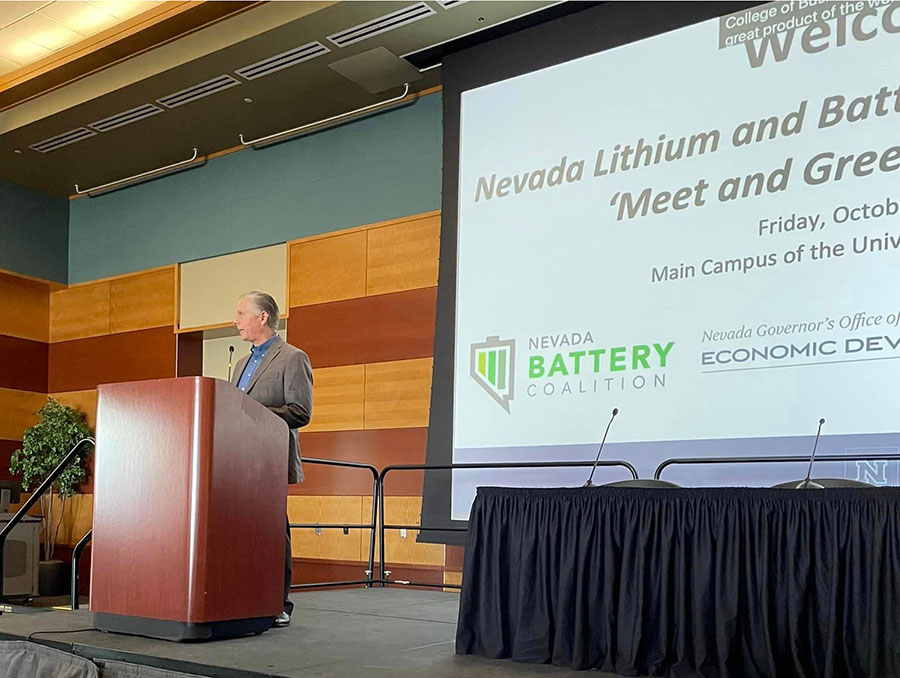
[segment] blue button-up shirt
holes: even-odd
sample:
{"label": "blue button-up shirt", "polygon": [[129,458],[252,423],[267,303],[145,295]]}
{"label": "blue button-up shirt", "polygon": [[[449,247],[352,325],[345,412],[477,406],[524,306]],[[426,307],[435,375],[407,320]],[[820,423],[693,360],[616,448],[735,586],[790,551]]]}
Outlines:
{"label": "blue button-up shirt", "polygon": [[269,340],[258,346],[251,346],[251,355],[245,367],[238,383],[239,390],[246,392],[253,375],[259,366],[278,335],[274,334]]}

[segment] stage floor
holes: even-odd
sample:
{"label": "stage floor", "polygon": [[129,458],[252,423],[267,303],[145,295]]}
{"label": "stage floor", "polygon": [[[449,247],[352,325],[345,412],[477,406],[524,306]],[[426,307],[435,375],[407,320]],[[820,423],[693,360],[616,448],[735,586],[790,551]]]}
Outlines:
{"label": "stage floor", "polygon": [[[227,678],[251,678],[260,676],[342,678],[388,678],[422,676],[429,678],[510,678],[522,676],[567,675],[577,673],[553,666],[532,665],[453,654],[459,598],[458,594],[393,588],[309,591],[291,596],[296,606],[290,628],[270,630],[260,636],[201,643],[177,643],[91,631],[63,634],[43,632],[70,631],[92,627],[92,616],[89,610],[65,611],[17,607],[13,613],[0,616],[0,640],[20,639],[41,631],[35,640],[70,645],[77,654],[95,659],[116,659],[200,675]],[[610,674],[591,673],[597,678],[616,678]]]}

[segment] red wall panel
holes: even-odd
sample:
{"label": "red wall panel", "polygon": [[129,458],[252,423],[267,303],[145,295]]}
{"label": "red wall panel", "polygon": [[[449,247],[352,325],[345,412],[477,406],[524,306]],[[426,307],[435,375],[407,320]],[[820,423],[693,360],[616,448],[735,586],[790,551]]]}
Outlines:
{"label": "red wall panel", "polygon": [[435,319],[436,287],[394,293],[292,308],[288,322],[288,341],[306,351],[314,368],[428,357],[433,355]]}
{"label": "red wall panel", "polygon": [[[427,428],[404,428],[354,431],[300,432],[299,439],[302,457],[308,457],[359,462],[373,465],[379,470],[388,465],[399,464],[424,464],[427,439]],[[303,483],[289,486],[289,495],[369,495],[372,491],[372,476],[370,471],[325,466],[308,463],[304,465],[305,479]],[[421,496],[423,476],[421,472],[399,471],[390,474],[386,480],[385,493],[392,496]]]}
{"label": "red wall panel", "polygon": [[0,440],[0,481],[20,481],[22,477],[14,477],[9,470],[11,457],[14,451],[21,448],[22,444],[21,441]]}
{"label": "red wall panel", "polygon": [[176,340],[172,327],[163,327],[54,343],[50,344],[49,359],[49,392],[56,392],[93,389],[99,384],[171,377],[175,376]]}
{"label": "red wall panel", "polygon": [[49,352],[47,343],[15,337],[0,334],[0,387],[43,393],[47,393],[48,381],[48,370]]}

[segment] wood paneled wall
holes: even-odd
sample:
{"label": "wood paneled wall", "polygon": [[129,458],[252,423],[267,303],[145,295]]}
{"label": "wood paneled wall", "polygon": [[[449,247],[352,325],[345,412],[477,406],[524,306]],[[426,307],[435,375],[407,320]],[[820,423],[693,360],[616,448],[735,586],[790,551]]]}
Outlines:
{"label": "wood paneled wall", "polygon": [[[440,225],[440,213],[430,213],[293,242],[290,246],[290,285],[292,306],[288,326],[288,341],[308,352],[314,369],[314,410],[310,425],[299,433],[303,456],[366,462],[380,468],[390,464],[424,464],[431,390]],[[291,521],[307,522],[310,515],[332,516],[311,522],[368,522],[371,514],[371,478],[368,474],[307,465],[307,481],[291,488]],[[295,555],[307,566],[314,560],[331,563],[337,571],[367,558],[368,533],[359,530],[355,536],[308,530],[295,543]],[[442,545],[417,544],[414,530],[404,536],[392,531],[386,535],[387,562],[409,568],[416,579],[443,581],[442,570],[448,569],[446,550]],[[418,524],[421,511],[422,473],[397,473],[386,486],[386,514],[388,523]],[[317,566],[317,574],[327,571]]]}
{"label": "wood paneled wall", "polygon": [[[311,424],[300,432],[303,456],[368,462],[380,468],[388,464],[424,463],[430,400],[440,228],[440,214],[435,212],[288,243],[290,304],[287,339],[309,353],[314,369],[314,410]],[[167,267],[61,289],[11,283],[0,276],[0,301],[18,311],[0,320],[0,349],[33,356],[34,370],[0,373],[0,464],[12,448],[48,394],[87,413],[91,427],[95,424],[98,383],[175,376],[176,368],[177,266]],[[371,517],[371,474],[307,464],[307,482],[289,487],[289,516],[293,522],[366,523]],[[348,568],[356,572],[367,558],[368,532],[298,530],[294,542],[296,581],[343,577]],[[445,584],[457,580],[461,562],[454,550],[439,545],[417,544],[415,531],[403,537],[397,532],[387,534],[387,559],[396,574]],[[418,524],[421,509],[422,473],[397,473],[386,487],[387,522]],[[60,543],[72,546],[89,528],[93,500],[90,480],[82,489],[88,493],[67,502]]]}
{"label": "wood paneled wall", "polygon": [[175,320],[176,281],[177,266],[168,266],[158,269],[79,285],[55,292],[50,296],[50,341],[56,343],[161,327],[173,327]]}
{"label": "wood paneled wall", "polygon": [[[33,413],[45,403],[48,395],[86,413],[89,425],[95,426],[97,402],[96,386],[100,383],[175,376],[175,322],[176,265],[161,268],[70,287],[41,283],[0,274],[0,302],[13,313],[4,313],[0,323],[0,477],[9,477],[9,456],[19,447],[23,431],[37,421]],[[84,494],[67,499],[60,530],[59,542],[62,546],[75,544],[91,526],[93,498],[91,477],[81,488]],[[2,360],[11,355],[16,360]]]}
{"label": "wood paneled wall", "polygon": [[62,286],[46,283],[4,272],[0,272],[0,349],[0,480],[13,480],[9,470],[11,454],[20,447],[24,431],[36,422],[35,411],[45,403],[48,390],[49,348],[49,308],[51,291]]}
{"label": "wood paneled wall", "polygon": [[52,290],[62,286],[50,283],[42,283],[0,271],[0,306],[4,311],[0,320],[0,334],[8,336],[23,338],[45,343],[49,341],[49,316],[50,294]]}

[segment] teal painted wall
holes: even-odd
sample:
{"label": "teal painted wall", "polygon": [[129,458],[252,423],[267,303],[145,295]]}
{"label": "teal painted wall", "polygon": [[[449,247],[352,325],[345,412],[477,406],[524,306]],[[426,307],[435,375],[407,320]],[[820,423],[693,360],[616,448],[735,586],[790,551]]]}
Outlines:
{"label": "teal painted wall", "polygon": [[424,97],[405,107],[260,150],[248,149],[212,160],[204,166],[96,198],[83,198],[70,202],[68,263],[70,284],[169,264],[214,256],[441,208],[441,97],[439,93]]}
{"label": "teal painted wall", "polygon": [[49,196],[10,182],[0,180],[0,268],[23,274],[65,283],[67,279],[67,261],[69,200]]}

